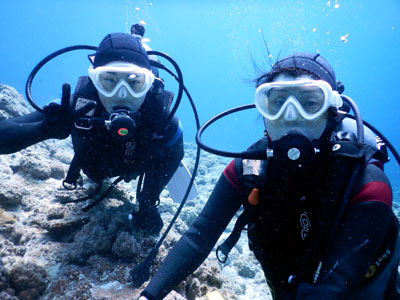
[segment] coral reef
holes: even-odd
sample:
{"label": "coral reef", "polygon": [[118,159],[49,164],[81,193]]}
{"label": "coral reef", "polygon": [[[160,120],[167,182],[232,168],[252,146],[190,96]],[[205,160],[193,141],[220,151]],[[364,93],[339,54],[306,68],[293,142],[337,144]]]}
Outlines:
{"label": "coral reef", "polygon": [[[84,188],[71,191],[63,188],[62,183],[73,155],[71,140],[48,140],[29,147],[17,153],[0,156],[0,213],[0,299],[20,300],[37,299],[82,300],[129,299],[137,297],[145,285],[137,290],[130,284],[129,271],[143,260],[161,236],[145,236],[134,231],[127,217],[135,207],[136,182],[121,182],[102,203],[85,213],[81,210],[88,202],[63,204],[62,201],[78,199],[94,190],[95,184],[83,175]],[[206,292],[218,289],[226,299],[234,299],[265,298],[268,292],[262,273],[247,246],[245,236],[232,251],[231,258],[226,265],[219,264],[213,252],[195,273],[190,276],[168,295],[168,299],[205,299]],[[201,210],[228,161],[203,152],[196,184],[201,193],[194,199],[187,202],[175,225],[160,249],[150,273],[155,273],[168,251],[188,228]],[[26,114],[30,111],[23,98],[11,87],[0,85],[0,119]],[[178,207],[171,199],[167,189],[162,193],[159,209],[165,225],[171,220]],[[196,150],[194,144],[185,144],[185,161],[190,168],[194,166]],[[221,239],[226,237],[233,225],[233,220]],[[254,263],[254,268],[249,266],[249,259]],[[106,187],[112,181],[104,183]]]}
{"label": "coral reef", "polygon": [[[62,181],[68,169],[73,153],[70,139],[62,140],[48,140],[13,154],[0,156],[0,263],[0,300],[71,300],[117,300],[137,298],[146,284],[137,290],[130,284],[129,271],[142,261],[157,242],[160,236],[145,236],[134,231],[128,217],[135,207],[135,182],[126,183],[121,182],[102,203],[85,213],[80,209],[88,203],[61,203],[67,200],[73,200],[91,193],[96,185],[83,175],[84,188],[71,191],[62,188]],[[247,245],[247,237],[243,233],[241,238],[232,250],[226,264],[219,263],[213,251],[202,265],[171,292],[166,299],[205,300],[208,292],[218,290],[225,299],[272,299],[259,265]],[[161,247],[151,271],[153,275],[170,249],[190,226],[203,207],[228,160],[202,152],[201,162],[195,182],[200,192],[196,198],[187,202],[177,221]],[[0,84],[0,120],[30,112],[23,99],[13,88]],[[164,231],[179,205],[174,203],[166,189],[161,195],[159,210],[164,221]],[[194,145],[186,143],[184,160],[190,168],[194,166],[196,150]],[[235,219],[230,223],[217,244],[227,237],[234,225]],[[395,214],[400,218],[400,204],[394,203]],[[394,195],[399,198],[398,190]]]}

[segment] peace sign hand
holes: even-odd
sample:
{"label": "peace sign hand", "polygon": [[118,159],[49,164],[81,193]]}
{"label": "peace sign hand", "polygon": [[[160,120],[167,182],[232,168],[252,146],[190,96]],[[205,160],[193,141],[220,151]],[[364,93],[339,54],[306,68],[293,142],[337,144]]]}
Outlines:
{"label": "peace sign hand", "polygon": [[56,103],[51,103],[43,108],[43,116],[44,114],[43,127],[49,139],[50,138],[64,139],[68,137],[71,132],[73,128],[74,121],[79,118],[83,116],[95,107],[95,103],[92,102],[87,104],[81,108],[77,110],[73,110],[70,105],[71,89],[70,85],[66,82],[62,87],[62,92],[61,105]]}

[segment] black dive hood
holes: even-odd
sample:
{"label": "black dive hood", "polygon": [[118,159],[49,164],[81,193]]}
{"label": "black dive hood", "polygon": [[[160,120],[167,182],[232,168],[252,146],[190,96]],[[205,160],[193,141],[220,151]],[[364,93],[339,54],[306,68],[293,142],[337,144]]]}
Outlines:
{"label": "black dive hood", "polygon": [[[293,132],[283,137],[275,143],[271,143],[267,148],[263,149],[249,150],[241,152],[233,152],[225,151],[213,148],[204,144],[201,139],[204,132],[209,126],[225,116],[244,110],[255,108],[255,104],[249,104],[236,107],[221,113],[212,118],[202,125],[196,135],[196,141],[200,148],[213,154],[226,157],[247,159],[260,160],[265,160],[275,158],[286,162],[289,166],[299,165],[306,166],[310,163],[306,157],[309,156],[314,157],[319,151],[315,144],[304,137]],[[379,136],[389,149],[400,165],[400,157],[396,150],[386,137],[374,127],[367,122],[362,120],[361,115],[357,106],[353,100],[349,97],[344,95],[340,95],[346,105],[352,109],[354,116],[347,113],[345,116],[356,120],[357,128],[356,138],[358,143],[364,143],[364,131],[363,124],[370,129],[378,136]]]}

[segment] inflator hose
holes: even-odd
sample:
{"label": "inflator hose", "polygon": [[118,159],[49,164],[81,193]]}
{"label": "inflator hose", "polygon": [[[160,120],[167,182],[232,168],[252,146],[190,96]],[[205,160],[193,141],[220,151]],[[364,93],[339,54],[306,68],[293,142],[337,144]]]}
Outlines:
{"label": "inflator hose", "polygon": [[31,88],[33,80],[35,77],[38,71],[48,62],[54,58],[64,53],[76,50],[97,50],[97,47],[88,45],[74,45],[76,46],[72,46],[61,49],[49,55],[43,59],[37,64],[28,77],[25,88],[25,91],[28,102],[30,103],[33,108],[39,112],[43,113],[43,109],[38,106],[34,101],[31,94]]}

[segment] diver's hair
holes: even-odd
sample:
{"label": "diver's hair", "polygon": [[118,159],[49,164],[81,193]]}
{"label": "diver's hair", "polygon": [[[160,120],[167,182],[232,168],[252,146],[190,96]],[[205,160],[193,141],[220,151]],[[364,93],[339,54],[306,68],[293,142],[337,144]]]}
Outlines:
{"label": "diver's hair", "polygon": [[298,77],[303,75],[307,75],[317,80],[320,79],[314,74],[306,70],[297,68],[288,68],[284,69],[281,69],[278,71],[273,72],[273,71],[263,74],[254,80],[256,87],[257,87],[264,83],[271,82],[279,75],[284,74],[293,77]]}

